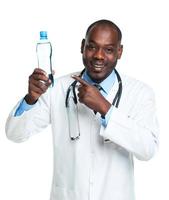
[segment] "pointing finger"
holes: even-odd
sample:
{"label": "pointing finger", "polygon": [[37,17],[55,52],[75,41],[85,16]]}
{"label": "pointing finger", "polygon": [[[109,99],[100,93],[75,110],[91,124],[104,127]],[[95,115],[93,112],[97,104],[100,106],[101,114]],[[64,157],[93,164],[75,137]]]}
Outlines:
{"label": "pointing finger", "polygon": [[81,78],[79,76],[73,75],[72,74],[72,78],[79,82],[81,85],[85,86],[89,86],[89,84]]}

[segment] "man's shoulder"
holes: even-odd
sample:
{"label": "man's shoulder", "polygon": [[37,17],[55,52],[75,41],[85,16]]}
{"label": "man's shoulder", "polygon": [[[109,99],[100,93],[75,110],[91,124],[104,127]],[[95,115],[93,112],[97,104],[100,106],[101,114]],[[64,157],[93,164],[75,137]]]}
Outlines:
{"label": "man's shoulder", "polygon": [[[60,76],[55,79],[55,81],[66,81],[71,79],[72,81],[72,77],[70,76],[75,75],[80,75],[80,72],[71,72],[73,73],[69,73],[65,75]],[[74,79],[73,78],[73,80],[74,80]]]}
{"label": "man's shoulder", "polygon": [[61,85],[66,87],[72,83],[74,82],[72,81],[76,81],[72,78],[72,75],[80,75],[80,72],[71,72],[73,73],[68,73],[68,74],[57,77],[54,79],[54,86]]}
{"label": "man's shoulder", "polygon": [[127,88],[132,90],[133,89],[140,91],[142,91],[150,93],[154,93],[154,92],[151,86],[144,82],[133,77],[127,75],[121,74],[120,75],[122,79],[123,88]]}

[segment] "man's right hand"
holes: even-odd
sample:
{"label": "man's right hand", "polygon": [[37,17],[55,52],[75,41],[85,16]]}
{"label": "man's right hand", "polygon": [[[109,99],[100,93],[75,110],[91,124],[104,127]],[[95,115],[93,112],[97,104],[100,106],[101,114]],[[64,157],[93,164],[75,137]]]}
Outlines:
{"label": "man's right hand", "polygon": [[51,80],[47,77],[47,75],[45,71],[39,68],[36,68],[33,73],[29,76],[29,80],[28,93],[25,97],[25,101],[29,104],[35,104],[38,99],[42,94],[46,92],[46,91],[50,85],[51,84]]}

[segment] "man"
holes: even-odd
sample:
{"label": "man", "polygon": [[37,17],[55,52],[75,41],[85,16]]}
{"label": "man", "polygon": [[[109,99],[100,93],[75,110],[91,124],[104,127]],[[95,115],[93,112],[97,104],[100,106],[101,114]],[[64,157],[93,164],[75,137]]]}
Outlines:
{"label": "man", "polygon": [[119,75],[115,68],[118,60],[121,57],[123,49],[121,42],[122,35],[120,30],[113,22],[106,20],[101,20],[91,24],[86,33],[85,39],[82,40],[81,51],[85,68],[84,73],[75,73],[57,79],[53,88],[49,87],[51,83],[43,70],[36,68],[29,78],[29,86],[28,93],[25,97],[15,108],[11,113],[7,121],[6,128],[7,137],[16,142],[21,142],[27,139],[32,135],[39,132],[50,124],[52,128],[54,149],[54,166],[53,183],[51,193],[51,200],[134,200],[133,156],[141,160],[149,160],[154,154],[158,145],[158,126],[155,113],[155,109],[154,96],[152,90],[145,84],[123,75]]}

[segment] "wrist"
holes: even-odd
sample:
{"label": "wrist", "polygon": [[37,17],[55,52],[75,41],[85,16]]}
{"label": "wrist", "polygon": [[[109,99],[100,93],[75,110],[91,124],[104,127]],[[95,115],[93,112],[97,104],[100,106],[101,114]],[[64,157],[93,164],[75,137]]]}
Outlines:
{"label": "wrist", "polygon": [[27,94],[24,98],[27,104],[32,105],[36,103],[38,99],[36,99],[29,94]]}
{"label": "wrist", "polygon": [[111,106],[111,104],[106,100],[103,105],[100,106],[100,111],[99,112],[103,118],[105,115],[106,115],[109,110]]}

